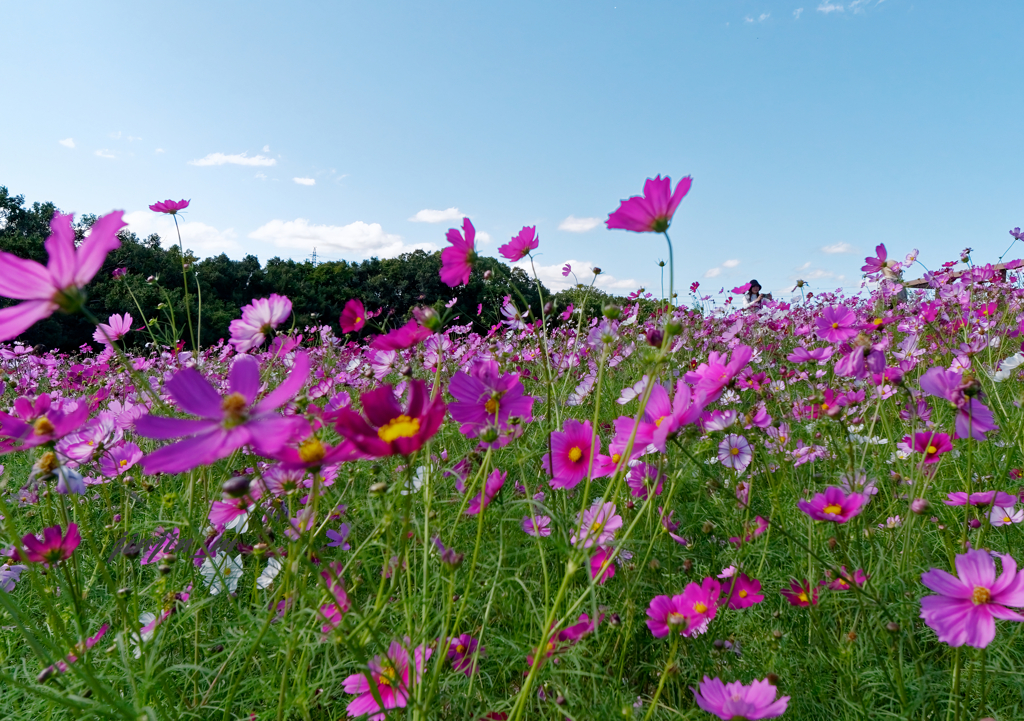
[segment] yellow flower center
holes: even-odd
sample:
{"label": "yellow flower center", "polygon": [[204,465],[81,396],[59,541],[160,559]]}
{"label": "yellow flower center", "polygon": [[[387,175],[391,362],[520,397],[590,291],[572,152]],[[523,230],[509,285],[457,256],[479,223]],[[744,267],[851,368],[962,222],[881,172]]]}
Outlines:
{"label": "yellow flower center", "polygon": [[53,425],[49,419],[45,417],[40,417],[35,422],[33,426],[35,434],[41,436],[53,433],[55,429]]}
{"label": "yellow flower center", "polygon": [[119,462],[119,466],[123,468],[124,467],[128,465],[128,463],[126,459],[121,459]]}
{"label": "yellow flower center", "polygon": [[829,405],[826,403],[824,401],[821,405],[821,409],[825,411],[826,411],[829,409]]}
{"label": "yellow flower center", "polygon": [[830,504],[825,506],[823,510],[824,513],[838,515],[842,513],[842,507],[837,504]]}
{"label": "yellow flower center", "polygon": [[225,397],[222,403],[222,409],[225,413],[227,424],[230,427],[239,424],[244,418],[244,412],[247,404],[245,398],[239,392],[234,392]]}
{"label": "yellow flower center", "polygon": [[667,418],[667,416],[663,416],[659,418],[655,421],[655,423],[656,427],[660,427],[661,422],[666,418]]}
{"label": "yellow flower center", "polygon": [[1013,522],[1009,516],[1004,516],[1002,520],[1002,522],[1008,524]]}
{"label": "yellow flower center", "polygon": [[937,448],[933,445],[929,445],[926,450],[927,454],[931,455],[937,453]]}
{"label": "yellow flower center", "polygon": [[709,609],[706,605],[701,602],[696,602],[693,607],[694,611],[698,613],[704,613]]}
{"label": "yellow flower center", "polygon": [[399,438],[408,438],[413,436],[420,431],[420,422],[418,418],[411,418],[405,415],[401,415],[389,421],[386,425],[379,428],[378,435],[381,440],[389,443]]}
{"label": "yellow flower center", "polygon": [[780,435],[779,438],[780,442],[784,443],[787,441],[787,437],[784,435]]}
{"label": "yellow flower center", "polygon": [[738,455],[740,451],[740,449],[736,447],[732,447],[730,450],[730,454],[734,456]]}
{"label": "yellow flower center", "polygon": [[595,533],[599,533],[603,527],[603,523],[599,521],[592,523],[590,528],[591,532]]}
{"label": "yellow flower center", "polygon": [[568,457],[571,462],[578,462],[581,458],[583,454],[582,449],[577,446],[573,446],[568,453]]}
{"label": "yellow flower center", "polygon": [[357,324],[363,321],[363,318],[359,316],[358,315],[355,319],[354,323]]}
{"label": "yellow flower center", "polygon": [[325,450],[319,440],[315,436],[306,440],[299,446],[298,453],[301,460],[305,463],[313,463],[321,461],[325,455]]}
{"label": "yellow flower center", "polygon": [[797,596],[798,600],[802,602],[807,603],[809,602],[809,598],[806,592],[805,591],[801,591]]}
{"label": "yellow flower center", "polygon": [[875,326],[879,326],[883,324],[884,320],[880,318],[876,318],[873,322]]}
{"label": "yellow flower center", "polygon": [[745,598],[748,596],[748,592],[745,590],[740,590],[737,595],[741,598]]}
{"label": "yellow flower center", "polygon": [[612,461],[617,464],[619,463],[621,459],[621,455],[615,452],[612,456]]}
{"label": "yellow flower center", "polygon": [[832,325],[833,330],[834,329],[838,329],[839,327],[839,326],[838,322],[834,322]]}
{"label": "yellow flower center", "polygon": [[666,621],[667,620],[668,625],[673,626],[686,625],[687,621],[687,617],[683,614],[678,612],[672,612],[668,614]]}
{"label": "yellow flower center", "polygon": [[497,415],[500,407],[499,397],[496,394],[486,401],[485,405],[485,409],[489,415]]}
{"label": "yellow flower center", "polygon": [[380,672],[378,676],[378,684],[381,685],[391,687],[393,684],[396,677],[395,669],[389,664],[383,664]]}
{"label": "yellow flower center", "polygon": [[465,646],[461,644],[458,644],[455,649],[458,654],[464,654],[466,650]]}
{"label": "yellow flower center", "polygon": [[991,593],[989,589],[982,587],[975,587],[972,596],[972,602],[976,605],[982,605],[990,602],[991,598]]}

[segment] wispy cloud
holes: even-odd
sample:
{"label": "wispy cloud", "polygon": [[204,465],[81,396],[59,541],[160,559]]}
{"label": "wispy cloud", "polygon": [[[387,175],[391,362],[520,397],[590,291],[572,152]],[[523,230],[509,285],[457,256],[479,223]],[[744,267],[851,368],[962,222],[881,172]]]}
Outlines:
{"label": "wispy cloud", "polygon": [[311,186],[315,185],[316,181],[312,178],[298,177],[294,177],[293,180],[295,183],[306,186]]}
{"label": "wispy cloud", "polygon": [[270,152],[270,148],[269,144],[267,145],[265,145],[262,150],[263,152],[268,153]]}
{"label": "wispy cloud", "polygon": [[600,225],[602,222],[601,218],[587,217],[578,218],[572,215],[570,215],[561,222],[558,227],[559,230],[577,233],[587,232]]}
{"label": "wispy cloud", "polygon": [[738,259],[727,259],[719,266],[708,269],[704,274],[704,278],[714,278],[718,276],[722,273],[723,269],[730,270],[738,267],[742,262]]}
{"label": "wispy cloud", "polygon": [[730,259],[723,262],[722,266],[726,268],[735,268],[740,264],[740,260],[736,259]]}
{"label": "wispy cloud", "polygon": [[721,267],[713,267],[704,272],[704,278],[712,278],[716,277],[721,274]]}
{"label": "wispy cloud", "polygon": [[492,237],[485,231],[477,230],[475,238],[475,243],[483,245],[487,245],[493,242]]}
{"label": "wispy cloud", "polygon": [[851,0],[847,7],[850,11],[855,12],[864,12],[863,6],[870,0]]}
{"label": "wispy cloud", "polygon": [[853,253],[855,250],[853,246],[845,242],[838,242],[833,244],[822,247],[821,251],[828,254],[840,254]]}
{"label": "wispy cloud", "polygon": [[155,151],[156,154],[160,154],[165,153],[165,150],[161,148],[157,148]]}
{"label": "wispy cloud", "polygon": [[76,147],[73,138],[68,138],[58,141],[60,145],[72,149]]}
{"label": "wispy cloud", "polygon": [[417,249],[431,251],[438,250],[434,243],[416,244],[406,244],[401,236],[384,232],[381,224],[358,221],[343,226],[311,224],[307,219],[300,218],[291,221],[273,219],[248,235],[250,239],[268,242],[280,247],[310,253],[314,247],[321,251],[327,250],[345,258],[393,257]]}
{"label": "wispy cloud", "polygon": [[265,180],[267,179],[267,175],[261,172],[257,173],[256,173],[254,177],[261,180]]}
{"label": "wispy cloud", "polygon": [[801,7],[802,8],[795,9],[793,13],[794,19],[799,19],[804,9]]}
{"label": "wispy cloud", "polygon": [[239,154],[227,154],[216,152],[218,153],[211,153],[202,158],[188,161],[188,164],[201,167],[228,165],[255,166],[275,166],[277,160],[260,155],[248,156],[246,152]]}
{"label": "wispy cloud", "polygon": [[110,159],[115,159],[117,156],[107,149],[100,149],[95,151],[95,155],[99,157]]}
{"label": "wispy cloud", "polygon": [[747,16],[743,18],[746,23],[753,23],[754,21],[754,19],[750,16]]}
{"label": "wispy cloud", "polygon": [[444,210],[440,210],[424,209],[419,211],[407,220],[413,222],[438,223],[448,221],[458,220],[465,216],[455,207],[451,207]]}
{"label": "wispy cloud", "polygon": [[827,14],[834,12],[844,12],[844,6],[841,4],[836,4],[832,3],[827,0],[823,0],[817,8],[817,11]]}
{"label": "wispy cloud", "polygon": [[770,17],[770,13],[764,13],[759,16],[758,21],[762,22],[766,20]]}

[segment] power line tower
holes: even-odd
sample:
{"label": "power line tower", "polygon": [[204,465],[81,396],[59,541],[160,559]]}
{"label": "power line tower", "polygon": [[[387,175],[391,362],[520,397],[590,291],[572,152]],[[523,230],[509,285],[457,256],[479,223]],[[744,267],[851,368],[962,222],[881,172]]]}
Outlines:
{"label": "power line tower", "polygon": [[315,246],[314,248],[311,257],[311,262],[314,267],[316,267],[318,263],[318,258]]}

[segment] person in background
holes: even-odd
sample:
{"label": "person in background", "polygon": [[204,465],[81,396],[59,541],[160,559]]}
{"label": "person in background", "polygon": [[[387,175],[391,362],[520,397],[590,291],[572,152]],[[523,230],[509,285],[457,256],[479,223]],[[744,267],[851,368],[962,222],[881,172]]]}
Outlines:
{"label": "person in background", "polygon": [[745,303],[744,308],[760,308],[763,298],[761,291],[762,287],[756,279],[750,281],[748,292],[744,295]]}

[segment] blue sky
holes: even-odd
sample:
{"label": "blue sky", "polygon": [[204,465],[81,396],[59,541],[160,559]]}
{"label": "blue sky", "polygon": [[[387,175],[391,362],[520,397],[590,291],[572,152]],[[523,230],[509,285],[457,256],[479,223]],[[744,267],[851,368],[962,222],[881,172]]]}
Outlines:
{"label": "blue sky", "polygon": [[321,259],[354,259],[444,245],[444,231],[466,213],[485,236],[478,249],[489,256],[524,225],[538,225],[542,279],[558,288],[562,263],[601,266],[605,288],[625,294],[640,284],[659,293],[658,260],[667,256],[662,238],[605,229],[602,220],[655,173],[695,178],[672,227],[679,295],[693,279],[715,292],[757,277],[767,290],[788,290],[799,276],[817,290],[858,287],[862,258],[881,242],[897,257],[919,247],[923,262],[934,267],[971,245],[979,262],[994,261],[1011,241],[1007,230],[1024,222],[1024,54],[1021,49],[1024,3],[882,0],[661,2],[628,0],[477,2],[269,2],[242,0],[167,3],[0,1],[4,27],[5,108],[0,115],[0,182],[29,201],[51,200],[66,211],[100,213],[123,208],[138,232],[167,231],[145,207],[164,198],[193,200],[185,221],[186,244],[198,253],[306,258],[315,246]]}

